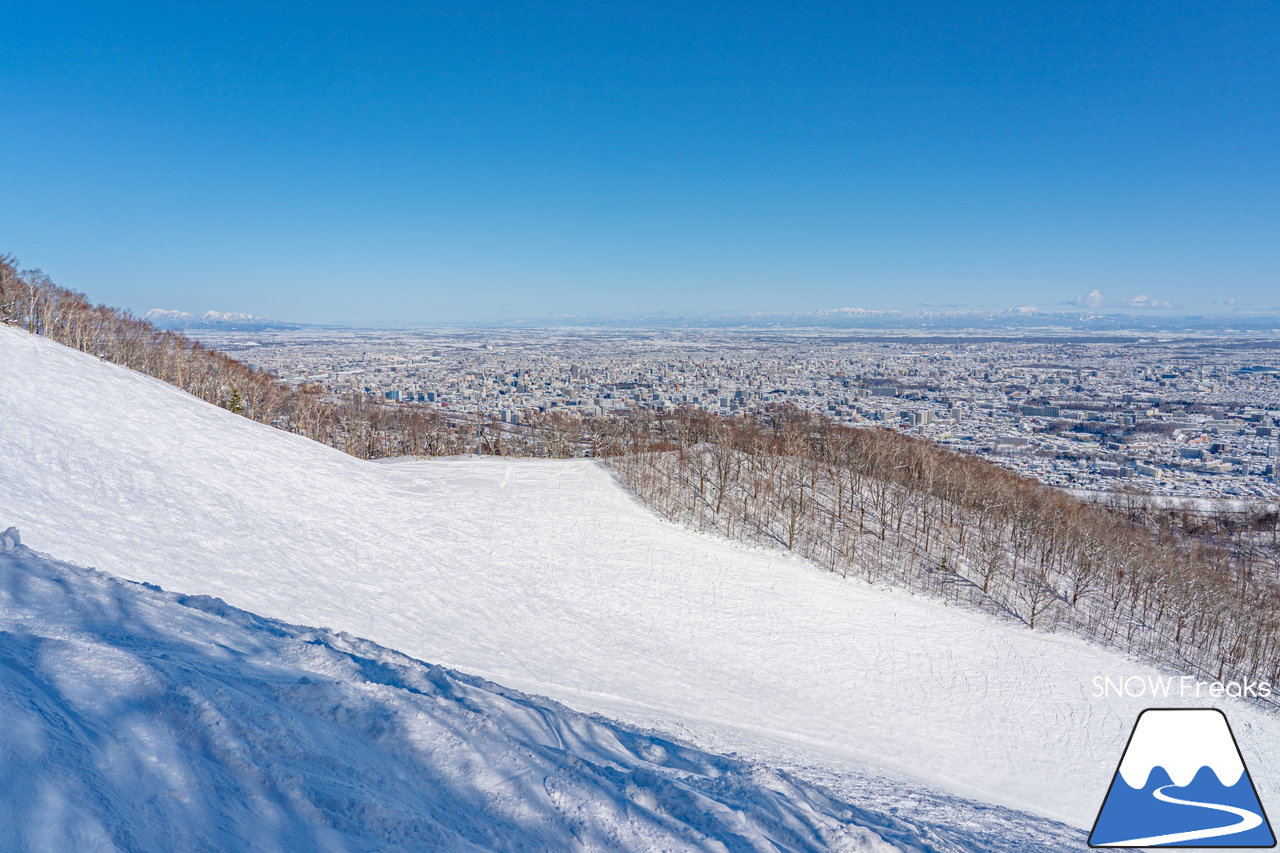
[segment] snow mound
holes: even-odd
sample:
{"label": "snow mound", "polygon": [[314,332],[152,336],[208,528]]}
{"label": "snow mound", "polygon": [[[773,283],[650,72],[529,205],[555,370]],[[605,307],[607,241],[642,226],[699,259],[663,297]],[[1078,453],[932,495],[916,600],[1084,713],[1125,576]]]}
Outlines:
{"label": "snow mound", "polygon": [[263,619],[210,597],[178,595],[49,560],[19,546],[0,557],[0,779],[22,780],[0,796],[0,848],[7,850],[456,850],[912,850],[913,831],[899,820],[868,814],[784,773],[698,750],[411,658],[352,637]]}

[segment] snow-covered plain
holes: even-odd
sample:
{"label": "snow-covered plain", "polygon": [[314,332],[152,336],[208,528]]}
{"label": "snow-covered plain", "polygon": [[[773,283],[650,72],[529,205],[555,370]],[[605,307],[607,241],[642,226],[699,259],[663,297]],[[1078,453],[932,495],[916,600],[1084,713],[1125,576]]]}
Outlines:
{"label": "snow-covered plain", "polygon": [[[1095,698],[1093,677],[1158,674],[1107,649],[821,572],[805,561],[680,529],[651,513],[592,462],[491,459],[370,464],[219,410],[158,382],[8,327],[0,329],[0,523],[17,525],[32,548],[125,577],[188,593],[213,595],[264,616],[351,632],[407,654],[630,722],[675,733],[702,747],[787,765],[845,795],[872,797],[910,785],[924,792],[918,809],[949,809],[954,795],[1089,827],[1135,718],[1147,705],[1210,704],[1205,700]],[[1280,795],[1280,727],[1272,716],[1229,700],[1224,703],[1265,805]]]}

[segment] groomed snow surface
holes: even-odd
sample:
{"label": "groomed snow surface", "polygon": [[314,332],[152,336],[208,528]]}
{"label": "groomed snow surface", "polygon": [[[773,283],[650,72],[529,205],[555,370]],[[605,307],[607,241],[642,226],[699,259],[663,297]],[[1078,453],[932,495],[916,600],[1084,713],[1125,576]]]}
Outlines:
{"label": "groomed snow surface", "polygon": [[[996,849],[995,838],[1032,833],[1009,850],[1059,849],[1060,830],[1014,809],[1088,829],[1138,712],[1149,705],[1208,705],[1210,700],[1095,697],[1094,676],[1158,675],[1110,650],[822,572],[804,561],[681,529],[655,516],[590,461],[479,459],[373,464],[239,418],[147,378],[5,326],[0,329],[0,524],[18,525],[28,546],[56,557],[185,593],[216,596],[262,616],[345,631],[412,656],[686,740],[697,747],[792,771],[865,808],[990,835],[971,849]],[[1231,700],[1215,704],[1226,709],[1264,803],[1276,800],[1280,738],[1273,717]],[[932,849],[966,849],[964,837],[952,837]]]}
{"label": "groomed snow surface", "polygon": [[867,813],[781,774],[693,749],[474,678],[419,662],[350,636],[261,619],[210,597],[177,595],[51,561],[20,547],[0,554],[0,773],[7,784],[0,801],[0,846],[5,850],[91,851],[284,850],[298,851],[663,849],[887,851],[917,848],[918,833],[899,820]]}

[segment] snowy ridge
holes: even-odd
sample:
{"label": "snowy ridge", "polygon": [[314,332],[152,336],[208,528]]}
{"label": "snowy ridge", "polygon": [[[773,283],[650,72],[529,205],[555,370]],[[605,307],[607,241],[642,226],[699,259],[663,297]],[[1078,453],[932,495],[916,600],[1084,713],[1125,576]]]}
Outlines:
{"label": "snowy ridge", "polygon": [[142,317],[158,328],[178,330],[195,329],[232,329],[241,331],[262,329],[293,328],[301,324],[282,322],[245,312],[222,312],[210,310],[198,315],[178,310],[156,308],[146,312]]}
{"label": "snowy ridge", "polygon": [[[233,606],[294,624],[331,626],[405,653],[633,725],[670,732],[712,753],[735,753],[770,766],[796,767],[843,799],[864,795],[886,811],[903,790],[918,792],[936,821],[969,819],[951,810],[956,797],[1089,827],[1136,717],[1151,699],[1095,695],[1095,676],[1159,676],[1158,672],[1076,638],[1033,632],[976,613],[822,572],[803,560],[684,530],[654,515],[591,461],[492,458],[370,464],[211,406],[164,384],[7,326],[0,328],[0,520],[18,525],[31,548],[122,577],[221,598]],[[1275,718],[1234,700],[1223,700],[1264,803],[1280,797],[1280,729]],[[888,779],[885,793],[864,780]]]}
{"label": "snowy ridge", "polygon": [[774,850],[886,851],[931,849],[911,827],[894,818],[870,814],[782,773],[705,752],[416,660],[349,636],[262,619],[208,597],[178,595],[48,560],[17,544],[16,531],[6,531],[0,565],[0,778],[24,781],[0,796],[0,850],[383,850],[387,849]]}
{"label": "snowy ridge", "polygon": [[1245,769],[1225,718],[1219,711],[1211,709],[1157,710],[1146,710],[1139,719],[1119,771],[1126,784],[1135,789],[1144,788],[1152,771],[1157,767],[1163,767],[1176,787],[1187,787],[1203,767],[1210,768],[1224,787],[1232,787],[1239,781]]}

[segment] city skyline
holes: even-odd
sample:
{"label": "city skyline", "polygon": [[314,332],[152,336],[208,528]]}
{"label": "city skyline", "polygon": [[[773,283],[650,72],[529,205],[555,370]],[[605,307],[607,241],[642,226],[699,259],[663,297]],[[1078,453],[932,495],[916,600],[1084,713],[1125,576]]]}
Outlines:
{"label": "city skyline", "polygon": [[1278,495],[1276,470],[1279,366],[1266,367],[1275,352],[1274,338],[1218,335],[1147,336],[1112,334],[903,335],[778,328],[765,333],[735,328],[578,329],[284,329],[205,331],[201,340],[295,386],[319,387],[338,398],[357,397],[465,423],[475,416],[501,423],[506,438],[514,441],[548,415],[626,419],[639,411],[672,413],[693,408],[724,417],[772,417],[778,406],[811,412],[836,425],[897,429],[961,452],[972,453],[1054,486],[1100,494],[1121,490],[1183,498],[1273,498]]}

